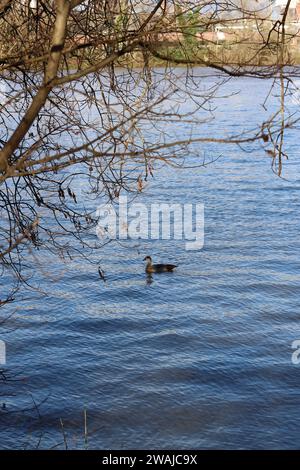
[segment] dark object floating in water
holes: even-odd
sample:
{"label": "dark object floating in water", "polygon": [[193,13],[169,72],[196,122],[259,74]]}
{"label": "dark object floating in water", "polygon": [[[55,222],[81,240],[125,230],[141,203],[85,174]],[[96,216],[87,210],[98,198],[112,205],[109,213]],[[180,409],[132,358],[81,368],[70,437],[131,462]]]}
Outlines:
{"label": "dark object floating in water", "polygon": [[105,283],[106,281],[106,279],[105,274],[103,270],[102,271],[99,265],[98,270],[98,271],[100,279],[104,281]]}
{"label": "dark object floating in water", "polygon": [[155,273],[172,272],[177,266],[178,265],[168,264],[152,264],[152,259],[150,256],[146,256],[144,259],[144,261],[148,262],[146,264],[146,270],[145,268],[146,273],[150,274],[151,273]]}

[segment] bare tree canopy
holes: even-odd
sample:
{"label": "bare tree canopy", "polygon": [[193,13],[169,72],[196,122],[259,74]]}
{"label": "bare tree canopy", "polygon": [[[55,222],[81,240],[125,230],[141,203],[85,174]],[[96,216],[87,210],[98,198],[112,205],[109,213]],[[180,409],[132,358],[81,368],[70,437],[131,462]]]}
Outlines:
{"label": "bare tree canopy", "polygon": [[[63,234],[72,234],[80,246],[95,247],[84,238],[96,222],[93,212],[77,199],[76,181],[80,177],[92,197],[117,198],[122,190],[142,191],[142,180],[152,174],[156,161],[180,166],[185,164],[185,157],[193,144],[257,145],[271,157],[273,170],[280,176],[286,156],[284,145],[284,133],[297,123],[298,117],[286,108],[285,99],[293,86],[293,79],[299,75],[291,45],[298,41],[298,32],[291,17],[292,1],[287,1],[276,15],[271,2],[241,1],[189,1],[79,0],[1,0],[0,5],[0,121],[0,206],[1,216],[0,239],[0,257],[3,270],[11,270],[17,280],[22,280],[22,265],[28,251],[43,246],[65,257],[72,250]],[[256,128],[239,135],[189,135],[182,140],[164,130],[164,125],[173,120],[180,125],[199,126],[213,117],[213,102],[223,83],[235,76],[253,77],[272,80],[270,87],[278,89],[278,110],[262,122],[258,120]],[[194,77],[208,66],[216,78],[214,86],[209,89],[200,89]],[[12,299],[14,293],[1,294],[1,305]],[[185,112],[184,103],[188,99],[192,104],[192,110]],[[204,163],[199,154],[199,166]]]}

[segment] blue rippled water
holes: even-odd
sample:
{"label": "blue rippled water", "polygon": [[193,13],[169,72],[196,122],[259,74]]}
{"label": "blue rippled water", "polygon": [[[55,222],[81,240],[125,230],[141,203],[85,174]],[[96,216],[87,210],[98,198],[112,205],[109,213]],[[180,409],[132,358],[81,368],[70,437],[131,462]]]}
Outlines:
{"label": "blue rippled water", "polygon": [[[115,449],[144,448],[192,448],[203,449],[300,448],[300,366],[291,364],[292,342],[300,337],[300,199],[299,148],[297,134],[289,133],[287,143],[290,158],[285,171],[286,181],[272,174],[269,157],[260,149],[247,154],[237,147],[223,148],[221,158],[215,163],[193,171],[161,168],[140,197],[140,201],[202,202],[205,206],[205,245],[201,251],[189,252],[182,241],[138,241],[128,244],[108,244],[97,255],[108,278],[105,283],[100,280],[95,266],[76,259],[64,266],[46,254],[39,255],[49,274],[41,277],[41,287],[49,294],[44,297],[32,294],[20,306],[7,325],[6,339],[9,370],[18,376],[2,393],[7,409],[0,412],[1,448],[64,448],[61,427],[62,420],[70,448],[84,448],[84,409],[87,415],[89,448]],[[207,125],[206,131],[241,130],[256,123],[260,104],[270,84],[248,79],[236,79],[228,85],[242,91],[231,99],[229,107],[220,106],[216,121]],[[151,284],[147,283],[142,260],[147,253],[157,260],[176,262],[180,267],[173,273],[154,277]],[[38,404],[39,417],[33,401]]]}

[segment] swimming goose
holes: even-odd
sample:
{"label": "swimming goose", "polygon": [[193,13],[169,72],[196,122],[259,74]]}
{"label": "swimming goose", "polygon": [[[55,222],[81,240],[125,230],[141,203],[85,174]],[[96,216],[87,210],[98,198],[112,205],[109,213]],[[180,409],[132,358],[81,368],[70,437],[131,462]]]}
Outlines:
{"label": "swimming goose", "polygon": [[178,265],[168,264],[152,264],[152,259],[150,256],[146,256],[144,259],[144,261],[148,262],[146,264],[146,270],[145,268],[146,273],[153,273],[172,272],[177,266]]}

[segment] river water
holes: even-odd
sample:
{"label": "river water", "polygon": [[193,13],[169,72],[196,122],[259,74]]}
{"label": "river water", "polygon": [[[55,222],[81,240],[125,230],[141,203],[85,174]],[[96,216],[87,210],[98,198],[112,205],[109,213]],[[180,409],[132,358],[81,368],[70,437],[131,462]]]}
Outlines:
{"label": "river water", "polygon": [[[2,387],[1,400],[7,407],[0,411],[0,448],[64,448],[62,425],[69,448],[131,449],[136,448],[190,448],[205,449],[300,448],[300,366],[292,363],[292,342],[300,338],[300,210],[299,137],[291,131],[286,143],[290,158],[285,167],[284,180],[275,176],[270,169],[270,158],[260,147],[248,154],[237,147],[223,147],[218,161],[199,169],[176,169],[163,166],[147,184],[146,190],[139,197],[139,202],[158,202],[203,203],[205,207],[205,245],[200,251],[186,251],[184,240],[140,240],[106,245],[97,255],[107,278],[106,283],[101,280],[94,265],[76,258],[64,266],[56,258],[43,253],[39,254],[41,268],[49,274],[41,277],[40,286],[48,295],[29,293],[7,324],[3,338],[7,345],[7,367],[16,381]],[[216,110],[217,120],[204,127],[205,132],[238,132],[256,125],[261,111],[261,104],[270,84],[248,78],[232,80],[227,87],[240,92]],[[154,275],[151,283],[147,282],[142,259],[149,254],[157,261],[169,261],[179,265],[174,274]],[[205,151],[208,158],[212,147],[198,147],[199,155]],[[87,421],[88,436],[84,437],[84,413]]]}

